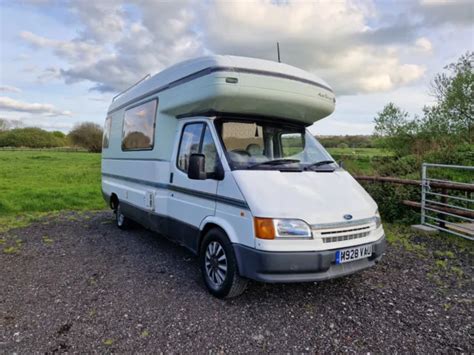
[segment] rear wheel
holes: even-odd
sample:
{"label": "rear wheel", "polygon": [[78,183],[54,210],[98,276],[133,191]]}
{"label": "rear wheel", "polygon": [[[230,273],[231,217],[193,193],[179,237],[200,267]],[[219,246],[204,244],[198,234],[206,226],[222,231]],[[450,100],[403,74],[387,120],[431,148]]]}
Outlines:
{"label": "rear wheel", "polygon": [[237,264],[233,248],[227,236],[222,230],[216,228],[209,231],[204,237],[201,247],[199,261],[200,259],[200,266],[204,281],[210,293],[219,298],[228,298],[235,297],[241,294],[245,291],[248,281],[240,276],[238,272]]}
{"label": "rear wheel", "polygon": [[131,222],[122,212],[121,205],[119,202],[117,202],[115,210],[115,218],[117,227],[123,230],[127,229],[130,226]]}

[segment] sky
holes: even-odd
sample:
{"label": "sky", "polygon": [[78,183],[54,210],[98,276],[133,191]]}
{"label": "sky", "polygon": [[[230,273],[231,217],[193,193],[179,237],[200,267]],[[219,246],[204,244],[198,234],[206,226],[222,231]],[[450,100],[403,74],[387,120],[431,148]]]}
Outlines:
{"label": "sky", "polygon": [[474,1],[456,0],[438,1],[434,0],[390,1],[350,0],[304,1],[288,0],[236,1],[188,0],[163,1],[141,0],[0,0],[0,118],[19,122],[23,125],[67,132],[78,122],[91,121],[103,125],[109,103],[114,95],[149,73],[153,74],[180,61],[209,54],[229,54],[276,60],[276,41],[280,43],[282,61],[304,69],[321,77],[333,87],[337,98],[335,113],[309,127],[317,135],[340,135],[369,134],[373,133],[373,118],[390,101],[412,114],[421,114],[423,106],[433,104],[433,99],[429,94],[429,85],[434,75],[467,51],[474,51]]}

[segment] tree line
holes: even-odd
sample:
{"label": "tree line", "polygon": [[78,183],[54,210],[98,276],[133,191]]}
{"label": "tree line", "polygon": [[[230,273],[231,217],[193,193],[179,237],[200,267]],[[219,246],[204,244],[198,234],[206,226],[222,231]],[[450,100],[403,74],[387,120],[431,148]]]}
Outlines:
{"label": "tree line", "polygon": [[9,121],[4,119],[0,119],[0,147],[31,148],[77,147],[83,148],[91,152],[101,152],[103,131],[99,125],[91,122],[84,122],[76,125],[68,134],[58,131],[48,131],[35,127],[19,127],[18,123],[13,124]]}

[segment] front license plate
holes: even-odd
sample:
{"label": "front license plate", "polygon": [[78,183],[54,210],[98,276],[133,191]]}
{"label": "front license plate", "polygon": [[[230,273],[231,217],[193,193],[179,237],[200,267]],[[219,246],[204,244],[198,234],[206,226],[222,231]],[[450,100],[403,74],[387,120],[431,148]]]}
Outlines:
{"label": "front license plate", "polygon": [[337,251],[336,254],[336,264],[339,264],[353,261],[369,257],[372,255],[372,245],[364,245],[366,246],[361,246],[349,248]]}

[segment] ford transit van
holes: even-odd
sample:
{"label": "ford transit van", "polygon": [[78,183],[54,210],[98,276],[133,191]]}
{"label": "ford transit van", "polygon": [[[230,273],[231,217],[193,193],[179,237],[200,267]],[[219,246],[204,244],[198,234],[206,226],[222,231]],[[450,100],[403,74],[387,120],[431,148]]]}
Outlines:
{"label": "ford transit van", "polygon": [[243,292],[249,279],[270,283],[319,281],[352,274],[375,265],[381,258],[385,248],[385,237],[376,203],[349,173],[339,166],[306,127],[332,113],[335,106],[335,95],[329,85],[319,78],[307,72],[285,64],[250,58],[227,56],[210,56],[182,62],[142,81],[115,97],[108,110],[104,131],[102,159],[102,186],[103,196],[115,213],[117,227],[126,228],[132,221],[175,241],[197,255],[205,284],[212,294],[221,298],[237,296]]}

